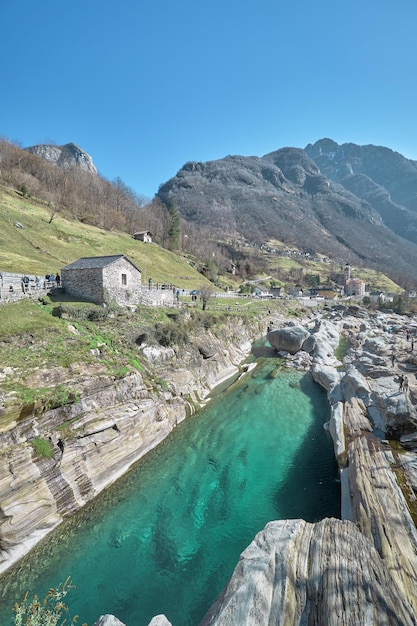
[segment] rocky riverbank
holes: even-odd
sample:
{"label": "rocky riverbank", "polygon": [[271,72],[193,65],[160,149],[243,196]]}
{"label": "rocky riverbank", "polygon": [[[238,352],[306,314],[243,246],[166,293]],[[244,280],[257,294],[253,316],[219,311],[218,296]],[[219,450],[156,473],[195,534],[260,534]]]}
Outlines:
{"label": "rocky riverbank", "polygon": [[[243,553],[228,585],[203,620],[200,626],[259,626],[271,623],[282,625],[416,625],[417,535],[416,531],[417,453],[417,356],[406,331],[417,332],[417,323],[407,317],[339,306],[314,314],[299,323],[276,318],[267,339],[291,368],[310,369],[315,380],[326,389],[331,411],[328,427],[340,469],[342,496],[342,520],[328,519],[313,524],[300,520],[271,521]],[[193,351],[148,350],[148,358],[167,381],[167,390],[163,393],[148,389],[139,374],[119,381],[85,379],[80,402],[64,411],[51,412],[38,422],[30,418],[15,425],[1,437],[7,465],[1,465],[0,498],[7,506],[2,508],[1,543],[3,554],[10,558],[14,548],[27,547],[28,538],[53,528],[63,517],[81,506],[160,440],[202,400],[213,385],[237,370],[259,328],[231,327],[220,340],[209,332]],[[59,449],[52,461],[36,459],[28,443],[39,431],[56,441],[65,422],[73,429],[65,440],[64,454]],[[121,626],[121,622],[113,616],[102,616],[95,626]],[[160,614],[151,621],[152,626],[169,626],[169,620]],[[407,375],[410,387],[400,391],[399,375]]]}
{"label": "rocky riverbank", "polygon": [[[270,343],[296,367],[310,367],[315,379],[326,388],[331,408],[331,419],[328,425],[341,471],[342,501],[342,520],[327,519],[315,524],[308,524],[302,520],[286,520],[269,523],[243,554],[227,587],[202,622],[201,626],[232,626],[276,624],[331,626],[350,625],[416,625],[417,597],[415,586],[417,575],[417,546],[415,494],[417,461],[416,426],[417,359],[406,331],[416,332],[416,325],[409,318],[388,314],[368,314],[360,309],[339,307],[321,318],[271,331],[268,336]],[[347,343],[342,367],[333,354],[341,336]],[[400,390],[399,375],[407,375],[410,382],[409,390]]]}
{"label": "rocky riverbank", "polygon": [[[79,368],[74,379],[68,382],[69,370],[44,371],[40,368],[31,372],[30,383],[39,388],[52,379],[54,384],[69,383],[78,391],[80,399],[76,403],[35,415],[29,411],[25,416],[3,418],[0,440],[0,573],[4,571],[19,559],[66,517],[78,510],[129,469],[131,465],[156,446],[183,420],[198,408],[213,387],[239,371],[241,364],[249,354],[253,338],[261,336],[264,325],[257,322],[246,326],[240,318],[223,325],[221,338],[210,330],[202,331],[197,338],[181,349],[146,347],[142,348],[156,379],[164,381],[157,386],[151,386],[149,380],[137,372],[118,380]],[[36,439],[49,440],[54,453],[52,458],[45,458],[36,454],[33,444]]]}

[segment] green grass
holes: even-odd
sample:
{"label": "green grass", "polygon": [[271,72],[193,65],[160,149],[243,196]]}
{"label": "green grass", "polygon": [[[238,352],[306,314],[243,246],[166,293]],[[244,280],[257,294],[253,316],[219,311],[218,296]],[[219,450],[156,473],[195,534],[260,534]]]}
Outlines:
{"label": "green grass", "polygon": [[34,450],[36,455],[42,458],[46,458],[48,459],[53,457],[53,450],[49,441],[40,437],[35,438],[37,439],[32,440],[31,444]]}
{"label": "green grass", "polygon": [[22,335],[26,333],[31,333],[42,334],[46,331],[54,332],[55,330],[59,331],[62,327],[62,321],[57,318],[51,316],[47,309],[40,304],[32,301],[24,299],[24,300],[4,306],[0,306],[0,339],[10,336]]}
{"label": "green grass", "polygon": [[[183,289],[196,289],[207,280],[189,264],[187,260],[155,244],[147,244],[136,240],[127,233],[110,232],[79,222],[66,219],[62,214],[57,214],[49,225],[50,212],[45,205],[31,198],[24,198],[4,186],[0,191],[0,271],[45,275],[46,271],[52,273],[60,272],[62,267],[81,257],[124,254],[141,270],[144,285],[151,276],[154,283],[171,283]],[[16,228],[15,223],[21,224],[24,228]]]}

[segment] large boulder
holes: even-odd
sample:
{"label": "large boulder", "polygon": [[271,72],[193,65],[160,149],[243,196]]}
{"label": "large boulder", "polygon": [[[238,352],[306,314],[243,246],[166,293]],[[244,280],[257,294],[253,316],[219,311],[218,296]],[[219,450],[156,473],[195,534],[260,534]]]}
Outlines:
{"label": "large boulder", "polygon": [[302,326],[292,326],[290,327],[285,327],[268,332],[267,339],[273,348],[278,351],[284,351],[295,355],[302,347],[310,333]]}
{"label": "large boulder", "polygon": [[320,363],[313,363],[311,369],[312,375],[315,381],[321,385],[326,391],[331,391],[339,384],[340,380],[340,374],[337,369],[329,365],[323,365]]}

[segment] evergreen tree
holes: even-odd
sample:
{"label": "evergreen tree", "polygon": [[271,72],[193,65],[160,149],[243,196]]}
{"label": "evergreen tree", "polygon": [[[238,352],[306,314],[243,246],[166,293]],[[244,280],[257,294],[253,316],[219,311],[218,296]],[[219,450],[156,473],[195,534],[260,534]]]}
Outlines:
{"label": "evergreen tree", "polygon": [[178,250],[180,247],[180,231],[181,233],[180,224],[180,217],[177,209],[174,203],[169,209],[171,223],[168,234],[168,246],[169,250]]}

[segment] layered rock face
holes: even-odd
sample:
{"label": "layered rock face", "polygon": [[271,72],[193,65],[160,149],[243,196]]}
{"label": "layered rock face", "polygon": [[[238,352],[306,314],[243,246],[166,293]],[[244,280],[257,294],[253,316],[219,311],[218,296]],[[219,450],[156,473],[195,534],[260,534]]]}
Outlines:
{"label": "layered rock face", "polygon": [[399,604],[397,591],[393,586],[389,571],[377,551],[352,523],[331,519],[326,519],[313,525],[302,520],[271,521],[242,554],[229,584],[200,626],[263,626],[267,624],[299,626],[306,624],[313,626],[331,626],[376,624],[380,626],[413,624],[413,611],[410,605]]}
{"label": "layered rock face", "polygon": [[[67,516],[78,510],[127,470],[131,465],[159,443],[183,420],[198,407],[200,402],[216,384],[239,371],[239,365],[249,353],[252,339],[260,334],[260,328],[255,324],[251,329],[237,322],[229,327],[224,327],[222,340],[207,332],[199,338],[198,346],[190,346],[182,351],[159,348],[144,348],[154,373],[165,380],[163,388],[154,387],[137,372],[117,381],[91,372],[70,382],[80,393],[80,400],[75,404],[49,411],[39,416],[29,415],[18,420],[2,420],[3,430],[0,434],[0,572],[6,569]],[[31,444],[38,437],[49,439],[55,455],[50,460],[36,455]],[[40,380],[53,379],[53,384],[58,384],[60,375],[68,375],[68,371],[50,373],[39,370],[31,375]]]}

